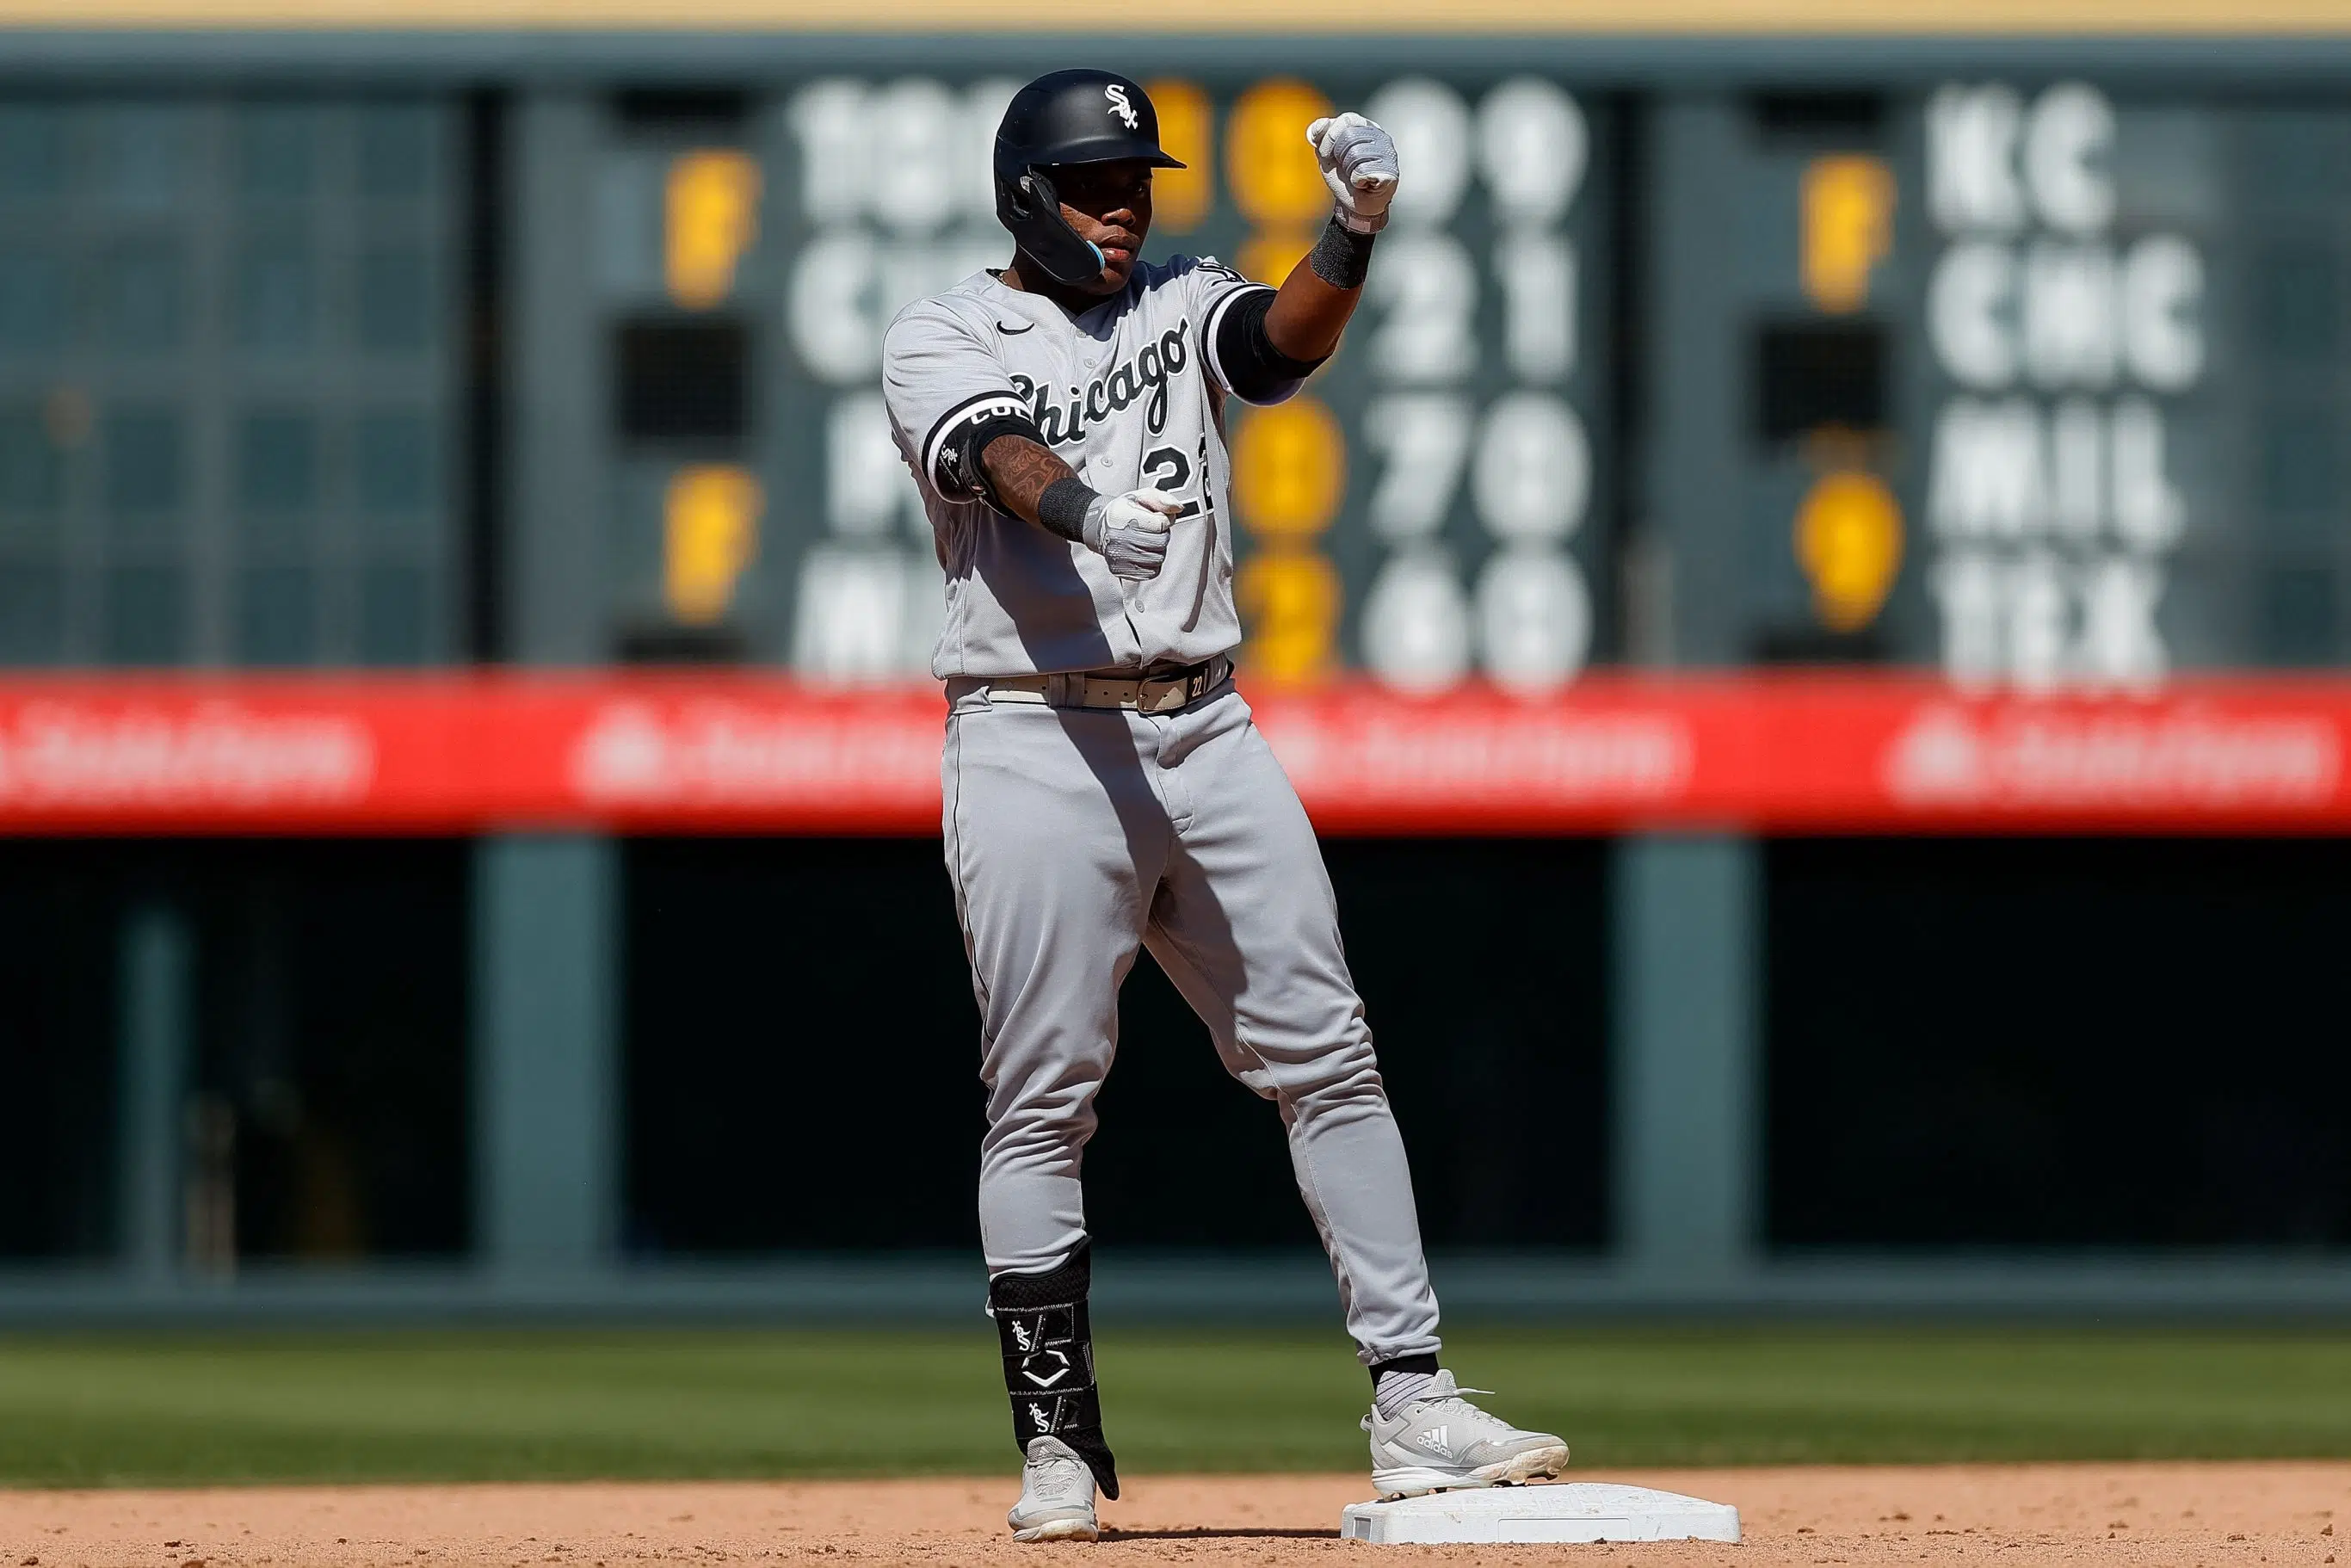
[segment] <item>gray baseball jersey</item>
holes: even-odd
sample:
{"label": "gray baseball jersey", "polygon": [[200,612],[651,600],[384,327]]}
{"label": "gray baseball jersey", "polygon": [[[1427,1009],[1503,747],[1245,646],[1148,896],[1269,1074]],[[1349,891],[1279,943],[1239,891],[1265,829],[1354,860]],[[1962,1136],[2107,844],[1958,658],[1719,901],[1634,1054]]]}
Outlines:
{"label": "gray baseball jersey", "polygon": [[[905,308],[890,325],[883,345],[884,391],[896,440],[921,487],[946,581],[946,608],[932,670],[940,679],[1189,664],[1230,651],[1241,639],[1230,587],[1233,562],[1221,406],[1231,389],[1213,350],[1222,314],[1258,286],[1211,259],[1180,256],[1136,267],[1123,291],[1074,318],[1046,298],[1008,287],[986,271]],[[1096,553],[987,506],[973,476],[956,471],[953,435],[973,424],[1006,413],[1025,413],[1082,481],[1104,495],[1155,487],[1183,501],[1161,571],[1145,581],[1122,582]]]}
{"label": "gray baseball jersey", "polygon": [[[1224,313],[1258,287],[1210,260],[1139,267],[1123,292],[1075,318],[983,272],[900,313],[884,340],[885,390],[897,438],[921,484],[947,579],[947,617],[934,664],[952,701],[942,765],[944,844],[983,1022],[982,1076],[989,1095],[978,1190],[982,1242],[991,1273],[1049,1273],[1087,1239],[1079,1166],[1094,1124],[1092,1101],[1116,1054],[1116,994],[1139,949],[1146,945],[1205,1022],[1228,1071],[1280,1108],[1299,1186],[1333,1265],[1349,1328],[1365,1362],[1436,1351],[1440,1342],[1405,1154],[1341,946],[1332,889],[1305,812],[1238,693],[1227,684],[1173,712],[1071,708],[995,700],[990,677],[1197,663],[1237,645],[1226,456],[1218,414],[1231,386],[1212,348]],[[1024,413],[1089,485],[1104,494],[1155,486],[1184,502],[1155,578],[1123,583],[1092,551],[986,506],[952,455],[956,431],[1001,413]]]}

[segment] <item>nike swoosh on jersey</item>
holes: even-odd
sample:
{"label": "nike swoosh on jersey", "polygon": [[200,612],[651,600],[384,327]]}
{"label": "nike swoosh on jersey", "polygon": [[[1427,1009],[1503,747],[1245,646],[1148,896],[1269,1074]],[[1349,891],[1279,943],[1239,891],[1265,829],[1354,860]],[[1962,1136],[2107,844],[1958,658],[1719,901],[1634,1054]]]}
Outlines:
{"label": "nike swoosh on jersey", "polygon": [[1017,335],[1028,332],[1033,329],[1034,323],[1015,326],[998,321],[996,325],[998,331],[1005,335]]}

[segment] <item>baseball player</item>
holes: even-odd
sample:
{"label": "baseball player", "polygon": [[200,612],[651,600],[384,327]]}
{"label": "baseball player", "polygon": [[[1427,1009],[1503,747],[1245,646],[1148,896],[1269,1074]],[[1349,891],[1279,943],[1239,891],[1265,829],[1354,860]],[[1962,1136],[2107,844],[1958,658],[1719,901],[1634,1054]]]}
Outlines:
{"label": "baseball player", "polygon": [[906,308],[884,339],[885,392],[896,438],[921,486],[946,580],[946,618],[933,665],[949,695],[943,762],[945,847],[981,1016],[987,1117],[977,1203],[1024,1485],[1008,1520],[1019,1541],[1096,1538],[1094,1490],[1119,1495],[1095,1382],[1088,1313],[1090,1256],[1079,1172],[1117,1036],[1116,994],[1143,944],[1204,1020],[1229,1072],[1279,1107],[1300,1188],[1333,1266],[1348,1329],[1374,1385],[1366,1418],[1375,1489],[1396,1496],[1556,1477],[1569,1456],[1558,1437],[1516,1429],[1472,1404],[1439,1363],[1438,1312],[1425,1263],[1407,1164],[1341,946],[1332,892],[1306,815],[1231,680],[1237,622],[1224,403],[1281,402],[1333,351],[1354,308],[1399,176],[1394,142],[1378,125],[1350,112],[1304,128],[1336,201],[1330,225],[1277,291],[1205,257],[1144,265],[1155,168],[1183,166],[1159,148],[1155,108],[1137,83],[1109,72],[1073,68],[1031,81],[1007,108],[993,152],[998,216],[1018,244],[1012,260]]}

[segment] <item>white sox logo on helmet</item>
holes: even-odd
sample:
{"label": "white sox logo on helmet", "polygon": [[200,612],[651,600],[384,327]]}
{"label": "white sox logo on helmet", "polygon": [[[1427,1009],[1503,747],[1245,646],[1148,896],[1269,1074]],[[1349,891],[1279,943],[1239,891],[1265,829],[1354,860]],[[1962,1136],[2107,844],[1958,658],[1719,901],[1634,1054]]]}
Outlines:
{"label": "white sox logo on helmet", "polygon": [[1111,106],[1109,111],[1117,115],[1130,131],[1136,129],[1139,123],[1138,114],[1129,102],[1124,85],[1113,82],[1104,88],[1105,96]]}

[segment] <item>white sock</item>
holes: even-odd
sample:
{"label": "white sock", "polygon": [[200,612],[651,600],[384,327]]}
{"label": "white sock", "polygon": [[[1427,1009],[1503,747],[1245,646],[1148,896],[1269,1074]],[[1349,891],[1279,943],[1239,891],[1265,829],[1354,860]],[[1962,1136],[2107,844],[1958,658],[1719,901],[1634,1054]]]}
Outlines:
{"label": "white sock", "polygon": [[1394,1370],[1384,1370],[1378,1375],[1374,1390],[1374,1406],[1384,1418],[1395,1419],[1416,1399],[1421,1396],[1436,1379],[1433,1374]]}

